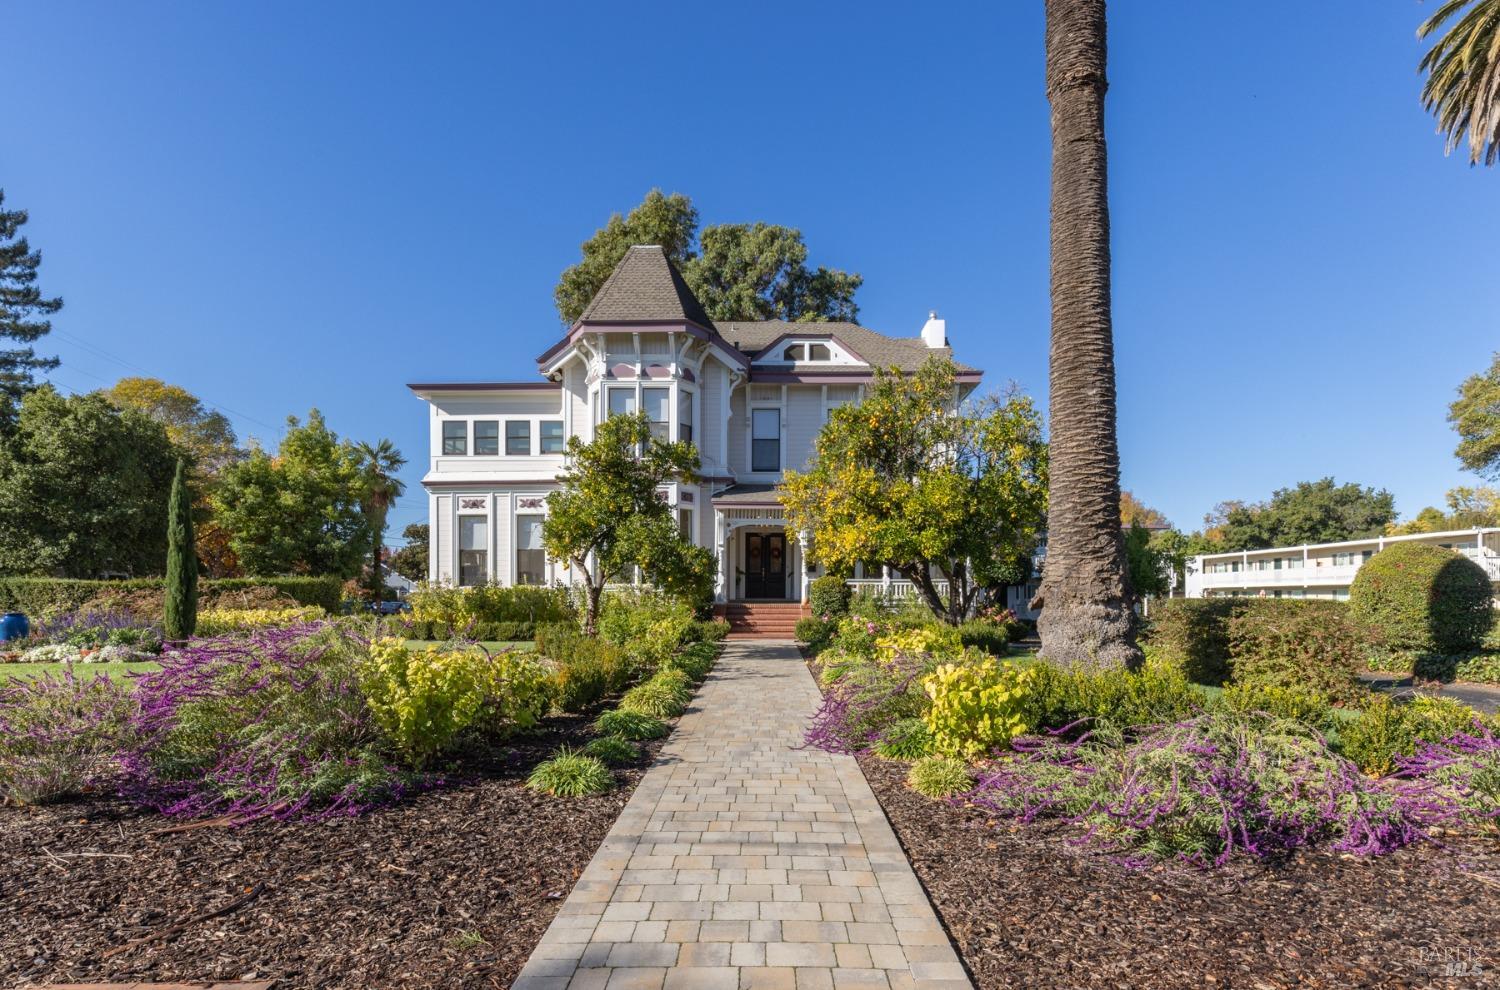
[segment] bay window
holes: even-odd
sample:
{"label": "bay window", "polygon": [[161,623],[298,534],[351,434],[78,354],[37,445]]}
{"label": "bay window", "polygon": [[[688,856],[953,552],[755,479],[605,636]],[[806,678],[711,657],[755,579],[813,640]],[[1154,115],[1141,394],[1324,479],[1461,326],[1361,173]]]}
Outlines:
{"label": "bay window", "polygon": [[612,388],[608,390],[607,407],[608,416],[624,415],[633,414],[636,410],[636,397],[634,388]]}
{"label": "bay window", "polygon": [[679,393],[678,416],[679,427],[678,432],[678,440],[684,442],[693,442],[693,410],[694,398],[692,393],[684,391]]}
{"label": "bay window", "polygon": [[652,436],[656,439],[664,442],[670,439],[670,388],[649,387],[643,389],[642,394],[644,409],[648,419]]}

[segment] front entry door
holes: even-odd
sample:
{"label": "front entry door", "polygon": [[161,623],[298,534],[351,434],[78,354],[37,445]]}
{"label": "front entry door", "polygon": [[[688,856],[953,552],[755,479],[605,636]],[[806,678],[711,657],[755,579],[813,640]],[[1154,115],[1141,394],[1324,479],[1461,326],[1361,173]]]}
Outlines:
{"label": "front entry door", "polygon": [[785,533],[746,533],[745,595],[746,599],[784,599],[786,595],[785,550]]}

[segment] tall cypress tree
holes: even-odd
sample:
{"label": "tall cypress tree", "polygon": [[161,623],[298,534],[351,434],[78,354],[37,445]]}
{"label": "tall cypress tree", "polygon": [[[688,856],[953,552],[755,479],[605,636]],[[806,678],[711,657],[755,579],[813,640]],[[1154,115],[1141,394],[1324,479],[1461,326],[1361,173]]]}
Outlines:
{"label": "tall cypress tree", "polygon": [[[51,331],[51,322],[45,318],[62,308],[61,298],[43,298],[36,284],[36,278],[41,259],[41,253],[31,249],[26,238],[19,235],[19,229],[29,220],[26,210],[4,210],[4,192],[0,189],[0,339],[7,338],[22,345],[29,345]],[[59,365],[56,357],[38,357],[31,346],[18,346],[10,349],[0,348],[0,400],[8,404],[12,410],[21,397],[34,387],[33,372],[51,370]]]}
{"label": "tall cypress tree", "polygon": [[197,563],[191,514],[192,499],[187,486],[185,462],[179,458],[171,491],[168,510],[168,544],[166,574],[166,592],[164,612],[164,636],[171,641],[189,638],[196,629],[197,587]]}

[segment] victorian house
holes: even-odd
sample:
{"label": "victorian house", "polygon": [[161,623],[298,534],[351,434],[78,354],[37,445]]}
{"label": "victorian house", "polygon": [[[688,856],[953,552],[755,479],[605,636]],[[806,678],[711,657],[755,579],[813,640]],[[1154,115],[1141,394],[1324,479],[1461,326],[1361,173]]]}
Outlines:
{"label": "victorian house", "polygon": [[[541,540],[548,493],[556,489],[568,436],[592,437],[595,425],[612,414],[645,411],[656,435],[695,442],[702,460],[698,479],[662,492],[677,514],[683,533],[718,556],[717,601],[802,601],[814,569],[806,565],[798,533],[788,532],[775,489],[784,471],[804,466],[832,408],[859,401],[876,367],[914,371],[931,355],[951,356],[943,321],[931,315],[917,337],[890,337],[853,323],[717,322],[710,319],[660,246],[632,247],[573,326],[538,357],[536,380],[415,383],[409,388],[429,406],[430,460],[423,482],[430,503],[430,581],[457,584],[547,584],[570,580],[561,562],[546,559]],[[875,568],[860,568],[855,582],[890,585],[892,578]],[[981,372],[959,365],[962,392],[974,390]]]}

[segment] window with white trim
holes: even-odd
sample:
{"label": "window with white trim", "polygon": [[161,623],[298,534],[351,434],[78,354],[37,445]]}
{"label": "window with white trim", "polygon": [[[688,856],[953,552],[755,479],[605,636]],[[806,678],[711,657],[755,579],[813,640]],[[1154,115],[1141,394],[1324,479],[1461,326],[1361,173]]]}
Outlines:
{"label": "window with white trim", "polygon": [[526,456],[531,454],[531,424],[529,420],[507,420],[506,425],[506,454],[512,456]]}
{"label": "window with white trim", "polygon": [[516,584],[540,586],[546,584],[546,563],[542,540],[545,516],[536,514],[517,515]]}
{"label": "window with white trim", "polygon": [[694,397],[693,393],[684,390],[679,393],[678,418],[678,440],[682,442],[693,442],[693,413]]}
{"label": "window with white trim", "polygon": [[470,587],[486,584],[488,577],[488,522],[486,517],[481,515],[458,516],[460,533],[459,550],[459,586]]}
{"label": "window with white trim", "polygon": [[494,456],[499,454],[499,422],[495,420],[474,421],[473,431],[474,437],[474,454],[482,456]]}
{"label": "window with white trim", "polygon": [[693,543],[693,510],[686,508],[679,508],[678,512],[679,532],[683,539]]}
{"label": "window with white trim", "polygon": [[643,407],[649,423],[651,433],[654,438],[664,442],[670,440],[670,389],[663,387],[647,387],[642,390]]}
{"label": "window with white trim", "polygon": [[447,455],[466,455],[468,450],[468,422],[464,420],[448,420],[443,422],[442,429],[442,454]]}
{"label": "window with white trim", "polygon": [[562,454],[565,449],[565,437],[563,420],[542,420],[540,424],[540,454]]}
{"label": "window with white trim", "polygon": [[636,410],[636,396],[634,387],[608,389],[607,404],[608,417],[633,414]]}
{"label": "window with white trim", "polygon": [[751,471],[756,472],[778,472],[781,468],[780,409],[762,409],[752,410],[752,444]]}

